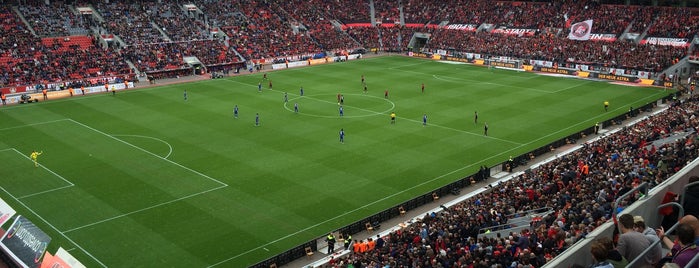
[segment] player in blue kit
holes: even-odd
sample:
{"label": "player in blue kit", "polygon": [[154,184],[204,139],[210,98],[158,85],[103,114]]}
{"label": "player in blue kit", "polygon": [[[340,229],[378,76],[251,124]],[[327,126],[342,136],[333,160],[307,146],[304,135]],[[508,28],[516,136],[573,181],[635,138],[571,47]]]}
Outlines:
{"label": "player in blue kit", "polygon": [[298,103],[295,103],[294,106],[294,112],[297,113],[298,113],[299,109],[298,107]]}
{"label": "player in blue kit", "polygon": [[423,126],[426,126],[427,122],[427,115],[425,114],[423,114]]}
{"label": "player in blue kit", "polygon": [[236,118],[237,120],[239,113],[239,109],[237,105],[235,105],[234,108],[234,118]]}
{"label": "player in blue kit", "polygon": [[344,135],[345,137],[344,129],[341,129],[339,133],[339,139],[341,143],[344,143]]}
{"label": "player in blue kit", "polygon": [[259,113],[256,113],[255,122],[255,126],[259,126],[260,124],[260,120]]}
{"label": "player in blue kit", "polygon": [[344,111],[343,106],[340,106],[339,109],[339,113],[340,117],[343,117],[344,115]]}

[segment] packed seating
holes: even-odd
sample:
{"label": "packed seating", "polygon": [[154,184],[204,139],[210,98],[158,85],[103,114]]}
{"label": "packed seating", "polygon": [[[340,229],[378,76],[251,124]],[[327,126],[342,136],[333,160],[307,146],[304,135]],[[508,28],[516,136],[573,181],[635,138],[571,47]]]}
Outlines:
{"label": "packed seating", "polygon": [[[233,22],[230,17],[225,20],[217,21],[221,27],[231,39],[231,44],[244,58],[251,59],[272,58],[289,55],[296,55],[310,53],[318,53],[322,51],[315,42],[307,35],[300,33],[294,33],[290,24],[271,9],[267,3],[250,0],[236,1],[227,5],[217,5],[212,7],[220,9],[222,13],[232,13],[239,12],[245,19],[242,24],[235,16]],[[232,22],[235,24],[231,25],[222,23]]]}
{"label": "packed seating", "polygon": [[[649,7],[599,4],[599,1],[582,1],[568,0],[545,3],[525,1],[498,1],[454,0],[440,1],[430,4],[414,0],[396,1],[351,1],[325,0],[268,2],[256,0],[230,1],[196,0],[192,2],[199,10],[184,10],[182,5],[165,2],[97,2],[94,6],[97,12],[105,21],[99,23],[102,30],[120,37],[130,47],[121,53],[132,59],[139,68],[150,71],[182,68],[182,51],[198,57],[207,64],[219,64],[231,61],[239,52],[245,59],[284,58],[316,54],[326,51],[352,50],[361,46],[396,51],[406,49],[415,30],[432,34],[426,49],[453,49],[464,52],[606,66],[657,72],[671,65],[688,53],[683,47],[640,45],[624,42],[580,42],[567,40],[564,33],[549,32],[548,27],[565,29],[570,23],[594,18],[593,32],[618,34],[627,29],[639,32],[647,30],[649,36],[691,38],[699,28],[699,20],[685,8]],[[4,37],[0,44],[0,60],[5,84],[14,79],[16,83],[36,82],[32,75],[20,78],[9,78],[20,67],[22,59],[50,56],[52,44],[37,45],[40,41],[24,31],[30,27],[40,36],[71,36],[70,32],[93,23],[92,16],[76,15],[73,5],[47,5],[39,0],[29,0],[18,6],[21,14],[29,21],[26,27],[8,6],[4,7]],[[538,29],[540,34],[515,38],[496,34],[463,32],[452,30],[415,27],[425,23],[439,23],[443,21],[478,25],[488,23],[500,27]],[[343,23],[358,22],[367,23],[371,21],[370,13],[372,3],[380,26],[336,29],[333,20]],[[224,42],[212,41],[188,43],[191,40],[208,40],[217,29],[229,36]],[[396,25],[402,14],[410,26]],[[202,50],[197,53],[191,51],[192,46]],[[454,6],[464,7],[458,9],[448,8]],[[66,49],[61,46],[52,49]]]}
{"label": "packed seating", "polygon": [[491,5],[485,22],[501,26],[506,26],[512,28],[539,29],[558,26],[562,20],[561,16],[555,8],[551,8],[552,4],[541,3],[511,2],[499,2],[499,3]]}
{"label": "packed seating", "polygon": [[655,37],[682,38],[686,38],[694,35],[697,30],[697,18],[692,16],[690,11],[686,9],[676,8],[658,8],[658,14],[648,31],[647,35]]}
{"label": "packed seating", "polygon": [[[564,0],[553,3],[499,2],[468,0],[437,1],[430,5],[418,0],[390,1],[373,1],[378,21],[395,27],[349,27],[345,32],[336,30],[330,22],[333,18],[343,23],[370,22],[370,1],[327,1],[323,0],[270,2],[253,0],[231,1],[197,0],[193,2],[204,12],[206,18],[192,17],[175,4],[148,2],[147,6],[136,2],[100,1],[95,7],[106,22],[100,26],[122,38],[128,45],[120,51],[101,49],[94,38],[72,36],[72,32],[87,28],[88,24],[67,5],[56,4],[46,5],[41,1],[32,0],[18,8],[30,25],[26,26],[8,4],[0,7],[0,86],[11,86],[70,80],[88,84],[99,77],[131,73],[125,61],[129,60],[141,71],[163,74],[187,75],[192,72],[182,57],[195,56],[206,66],[226,64],[237,60],[234,48],[247,59],[286,59],[301,55],[310,55],[327,50],[352,49],[360,44],[367,48],[405,49],[415,30],[432,34],[426,49],[452,48],[459,51],[530,59],[578,63],[660,72],[688,53],[685,47],[646,45],[624,42],[581,42],[545,33],[514,38],[506,35],[431,28],[412,28],[396,25],[403,7],[406,22],[425,23],[447,20],[451,23],[488,23],[520,28],[566,28],[569,23],[590,19],[596,20],[593,32],[620,34],[629,27],[631,32],[641,33],[647,29],[649,36],[692,38],[699,28],[699,20],[685,9],[606,5],[591,1]],[[610,218],[612,200],[642,182],[657,185],[699,154],[695,145],[696,134],[657,146],[650,144],[671,134],[699,127],[699,99],[693,98],[626,129],[586,145],[578,151],[535,169],[438,214],[426,215],[421,221],[387,236],[387,245],[377,250],[353,254],[345,261],[408,267],[466,264],[488,267],[494,264],[509,266],[513,263],[540,266]],[[507,217],[541,207],[553,207],[557,212],[536,222],[530,233],[512,233],[506,237],[477,238],[479,230],[506,222]],[[229,36],[228,40],[209,39],[209,29],[220,28]],[[42,39],[31,34],[29,26],[40,36],[61,36]],[[528,237],[529,246],[518,244],[521,237]],[[580,165],[589,165],[590,173],[583,174]]]}
{"label": "packed seating", "polygon": [[[481,267],[530,265],[540,267],[600,225],[610,219],[614,200],[643,182],[648,182],[653,188],[699,155],[696,132],[674,141],[655,143],[671,135],[699,127],[699,120],[694,116],[699,110],[699,98],[695,97],[683,103],[676,103],[663,112],[594,142],[587,143],[581,149],[541,166],[507,182],[491,188],[489,192],[480,194],[437,213],[427,214],[422,219],[381,238],[385,244],[370,251],[357,251],[326,266],[335,268],[340,263],[350,263],[364,267],[462,267]],[[536,221],[525,231],[489,238],[478,236],[480,230],[506,222],[508,217],[515,217],[530,209],[553,207],[555,212]]]}
{"label": "packed seating", "polygon": [[337,29],[330,23],[329,14],[323,7],[323,2],[319,0],[311,1],[305,1],[295,0],[293,1],[281,1],[277,5],[272,7],[277,14],[281,14],[282,18],[291,22],[292,27],[296,26],[300,29],[306,29],[310,35],[319,45],[321,49],[328,50],[351,50],[361,45],[344,32]]}
{"label": "packed seating", "polygon": [[680,59],[687,54],[687,49],[683,47],[663,46],[650,44],[646,45],[627,42],[585,42],[570,40],[565,37],[555,37],[544,35],[514,38],[499,34],[466,32],[457,30],[440,29],[435,32],[427,46],[432,49],[453,48],[459,51],[477,53],[487,55],[496,55],[530,59],[580,63],[657,72],[672,65],[674,59]]}
{"label": "packed seating", "polygon": [[152,15],[154,6],[145,4],[122,2],[109,2],[111,3],[98,2],[96,6],[97,10],[105,20],[102,26],[110,32],[118,35],[129,45],[143,44],[164,42],[168,41],[151,23],[150,16]]}
{"label": "packed seating", "polygon": [[88,25],[93,22],[88,18],[76,15],[75,11],[68,5],[58,2],[53,2],[47,5],[44,1],[35,0],[25,1],[19,8],[19,9],[36,34],[43,37],[54,36],[84,35],[88,33]]}
{"label": "packed seating", "polygon": [[375,16],[377,22],[384,23],[392,24],[396,23],[400,21],[400,14],[398,5],[398,1],[374,1],[374,7],[376,15]]}
{"label": "packed seating", "polygon": [[439,24],[441,21],[439,15],[441,13],[445,10],[449,10],[449,1],[438,1],[432,4],[428,5],[424,4],[424,1],[416,0],[410,0],[406,1],[403,1],[404,5],[403,5],[405,20],[406,23],[419,23],[424,24],[428,23]]}
{"label": "packed seating", "polygon": [[156,6],[157,10],[153,16],[153,20],[163,31],[167,35],[171,41],[178,42],[178,41],[201,40],[211,38],[207,35],[206,26],[202,21],[187,15],[180,5],[175,5],[161,4]]}
{"label": "packed seating", "polygon": [[360,41],[364,47],[369,48],[380,48],[379,35],[379,31],[377,27],[353,27],[347,29],[348,34],[356,40]]}
{"label": "packed seating", "polygon": [[[197,0],[192,2],[207,15],[209,25],[213,27],[221,27],[225,28],[234,27],[245,27],[249,24],[245,15],[236,8],[232,2],[228,1],[204,0]],[[236,28],[235,31],[239,30]]]}
{"label": "packed seating", "polygon": [[121,74],[128,74],[130,71],[124,60],[117,54],[97,47],[92,39],[81,37],[70,37],[52,38],[43,40],[32,36],[21,21],[8,6],[1,6],[0,11],[0,17],[3,21],[3,25],[0,29],[3,37],[0,42],[0,83],[4,86],[31,85],[38,83],[43,83],[90,78]]}
{"label": "packed seating", "polygon": [[333,0],[335,1],[324,1],[322,7],[330,13],[332,18],[338,20],[342,23],[346,24],[351,23],[367,23],[371,21],[369,0],[349,1]]}
{"label": "packed seating", "polygon": [[[645,31],[653,22],[654,17],[655,9],[651,7],[638,7],[633,21],[629,30],[629,32],[634,33],[641,33]],[[622,10],[625,8],[621,6]]]}
{"label": "packed seating", "polygon": [[237,61],[236,55],[224,45],[222,41],[214,40],[198,40],[200,41],[174,42],[151,44],[145,44],[127,47],[121,51],[124,57],[136,65],[139,70],[146,72],[152,72],[166,70],[184,69],[189,68],[188,64],[184,62],[183,57],[191,56],[196,57],[205,65],[212,65],[223,64]]}

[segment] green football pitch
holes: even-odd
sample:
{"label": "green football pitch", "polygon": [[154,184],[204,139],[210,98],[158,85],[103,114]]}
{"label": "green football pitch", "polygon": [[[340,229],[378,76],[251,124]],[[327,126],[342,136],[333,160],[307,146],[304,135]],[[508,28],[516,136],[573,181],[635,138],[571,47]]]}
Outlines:
{"label": "green football pitch", "polygon": [[[128,91],[55,100],[36,104],[0,107],[0,197],[52,236],[51,253],[61,246],[89,267],[245,267],[476,172],[481,165],[491,166],[541,146],[658,99],[671,93],[662,89],[622,86],[604,82],[563,78],[420,59],[392,56],[278,71],[267,74],[274,87],[270,90],[261,73]],[[36,169],[28,157],[32,150],[43,151]],[[344,116],[340,118],[337,94],[344,94]],[[360,76],[365,75],[368,91],[365,95]],[[239,118],[233,118],[233,106],[239,106]],[[389,113],[397,113],[396,123],[391,125]],[[611,103],[608,113],[602,108],[604,100]],[[345,131],[344,144],[339,141],[339,130]],[[260,117],[260,126],[254,126],[257,112]],[[484,123],[489,125],[488,137],[484,135]],[[426,127],[422,122],[424,113],[428,118]]]}

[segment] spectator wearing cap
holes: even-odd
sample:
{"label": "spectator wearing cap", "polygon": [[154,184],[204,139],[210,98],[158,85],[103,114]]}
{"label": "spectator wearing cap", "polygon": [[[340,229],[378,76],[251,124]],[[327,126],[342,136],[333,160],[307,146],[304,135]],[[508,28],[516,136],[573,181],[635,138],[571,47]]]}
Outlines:
{"label": "spectator wearing cap", "polygon": [[[653,228],[646,226],[646,225],[642,216],[634,216],[634,228],[637,232],[641,233],[648,239],[651,244],[656,242],[660,240],[657,234]],[[646,256],[651,259],[652,263],[657,263],[662,257],[662,247],[661,243],[657,243],[653,248],[653,250],[649,251]]]}

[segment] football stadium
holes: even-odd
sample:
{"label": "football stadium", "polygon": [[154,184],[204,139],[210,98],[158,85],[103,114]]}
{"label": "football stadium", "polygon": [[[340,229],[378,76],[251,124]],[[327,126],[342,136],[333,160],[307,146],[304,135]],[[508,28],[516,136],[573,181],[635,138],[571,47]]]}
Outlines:
{"label": "football stadium", "polygon": [[699,267],[699,147],[699,97],[693,94],[699,73],[699,2],[691,0],[572,0],[504,1],[450,0],[443,1],[385,0],[93,1],[9,0],[0,5],[0,246],[0,267],[326,267],[330,268],[391,267],[472,268],[513,267]]}

